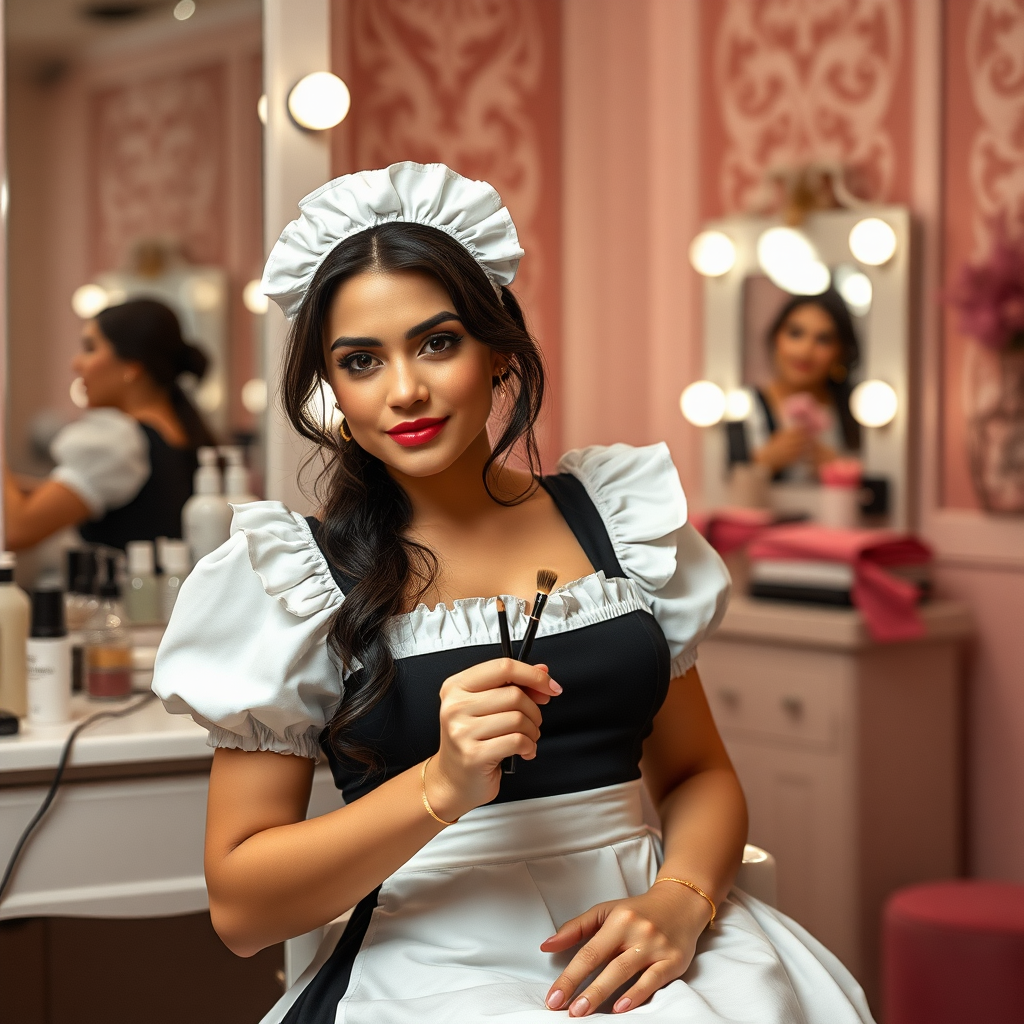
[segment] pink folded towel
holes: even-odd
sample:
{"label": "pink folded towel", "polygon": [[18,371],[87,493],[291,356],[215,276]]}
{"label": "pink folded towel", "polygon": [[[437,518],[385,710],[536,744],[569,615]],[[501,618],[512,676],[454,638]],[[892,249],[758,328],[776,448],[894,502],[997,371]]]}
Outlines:
{"label": "pink folded towel", "polygon": [[886,567],[924,564],[931,560],[932,553],[928,546],[914,537],[892,531],[859,529],[839,529],[801,523],[763,528],[747,547],[750,559],[801,560],[823,560],[851,564],[854,569],[854,585],[851,592],[853,602],[863,615],[870,634],[875,641],[886,642],[916,639],[924,635],[925,627],[917,609],[918,589],[914,585],[887,572]]}

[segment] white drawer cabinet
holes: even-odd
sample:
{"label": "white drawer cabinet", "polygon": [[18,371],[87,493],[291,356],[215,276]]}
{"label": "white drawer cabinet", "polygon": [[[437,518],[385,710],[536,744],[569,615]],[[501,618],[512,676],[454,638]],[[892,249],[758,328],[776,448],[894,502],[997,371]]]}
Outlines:
{"label": "white drawer cabinet", "polygon": [[750,812],[749,841],[771,851],[777,859],[778,905],[832,949],[863,983],[873,1003],[877,1000],[880,915],[887,894],[912,881],[956,875],[960,868],[960,649],[970,627],[964,606],[938,601],[924,610],[929,635],[913,643],[877,645],[870,641],[857,611],[736,599],[719,631],[701,646],[699,666],[710,706],[744,788]]}

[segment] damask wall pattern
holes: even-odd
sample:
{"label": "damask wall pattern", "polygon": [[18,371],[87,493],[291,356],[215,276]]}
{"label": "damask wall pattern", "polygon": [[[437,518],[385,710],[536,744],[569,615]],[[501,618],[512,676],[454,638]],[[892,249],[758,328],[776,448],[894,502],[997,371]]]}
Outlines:
{"label": "damask wall pattern", "polygon": [[[332,18],[344,24],[333,28],[336,61],[352,91],[352,110],[343,127],[346,145],[335,147],[334,174],[407,160],[444,162],[463,174],[492,182],[510,209],[526,253],[514,286],[545,353],[553,387],[542,447],[549,458],[557,451],[560,297],[560,4],[551,0],[333,0]],[[348,52],[337,54],[339,38]]]}
{"label": "damask wall pattern", "polygon": [[763,203],[765,171],[815,162],[840,163],[850,168],[849,184],[857,194],[880,201],[906,199],[910,172],[909,3],[905,0],[723,0],[700,5],[702,46],[701,88],[708,92],[702,99],[702,211],[705,216],[756,208]]}
{"label": "damask wall pattern", "polygon": [[223,64],[100,89],[90,97],[93,267],[97,271],[120,267],[132,243],[140,237],[163,237],[177,240],[192,263],[222,264],[225,256],[225,74]]}

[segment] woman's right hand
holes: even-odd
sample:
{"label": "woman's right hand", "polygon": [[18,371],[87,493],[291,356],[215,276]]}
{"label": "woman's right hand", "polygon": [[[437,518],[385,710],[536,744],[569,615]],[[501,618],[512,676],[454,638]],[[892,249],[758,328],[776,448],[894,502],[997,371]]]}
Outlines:
{"label": "woman's right hand", "polygon": [[777,472],[797,462],[810,457],[814,440],[803,427],[793,426],[779,429],[773,433],[763,446],[755,454],[755,461],[770,468],[773,472]]}
{"label": "woman's right hand", "polygon": [[535,757],[542,718],[540,707],[562,692],[562,688],[549,676],[546,665],[532,665],[505,658],[478,664],[445,680],[441,688],[441,741],[439,750],[428,766],[425,781],[429,801],[436,814],[448,822],[493,799],[499,792],[502,760],[514,754],[530,761]]}

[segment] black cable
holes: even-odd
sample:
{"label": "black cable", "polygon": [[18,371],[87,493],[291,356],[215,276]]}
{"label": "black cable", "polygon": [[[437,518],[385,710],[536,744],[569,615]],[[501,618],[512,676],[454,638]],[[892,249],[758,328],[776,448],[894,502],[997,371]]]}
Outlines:
{"label": "black cable", "polygon": [[139,709],[156,697],[155,693],[150,692],[131,704],[116,710],[106,710],[95,713],[76,725],[64,743],[53,780],[41,805],[20,836],[9,859],[0,883],[0,900],[12,875],[15,866],[30,836],[45,814],[55,797],[64,773],[74,741],[81,732],[90,725],[102,719],[123,717]]}

